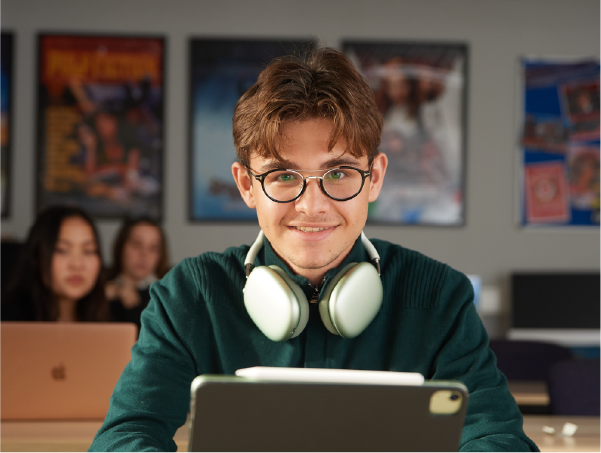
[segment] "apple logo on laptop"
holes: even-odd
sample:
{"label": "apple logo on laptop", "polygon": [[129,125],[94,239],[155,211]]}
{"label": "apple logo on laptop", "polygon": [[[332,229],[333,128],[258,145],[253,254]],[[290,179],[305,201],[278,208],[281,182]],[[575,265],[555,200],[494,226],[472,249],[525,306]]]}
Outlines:
{"label": "apple logo on laptop", "polygon": [[52,368],[51,373],[53,379],[56,380],[63,380],[66,378],[66,374],[65,367],[61,362],[58,366]]}

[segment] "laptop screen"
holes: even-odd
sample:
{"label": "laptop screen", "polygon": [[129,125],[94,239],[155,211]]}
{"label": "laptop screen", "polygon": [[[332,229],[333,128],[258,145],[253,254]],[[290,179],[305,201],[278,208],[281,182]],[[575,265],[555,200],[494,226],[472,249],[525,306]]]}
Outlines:
{"label": "laptop screen", "polygon": [[111,394],[124,368],[131,358],[130,351],[136,340],[138,328],[133,323],[82,323],[32,322],[3,322],[0,328],[1,338],[1,416],[3,420],[10,419],[103,419],[108,409]]}

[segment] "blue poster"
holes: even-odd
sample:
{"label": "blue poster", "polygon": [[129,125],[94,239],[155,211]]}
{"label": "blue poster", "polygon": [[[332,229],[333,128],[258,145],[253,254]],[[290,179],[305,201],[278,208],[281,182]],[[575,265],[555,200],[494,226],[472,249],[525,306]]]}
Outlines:
{"label": "blue poster", "polygon": [[521,144],[522,174],[522,207],[521,224],[544,226],[599,226],[600,191],[599,170],[599,123],[600,115],[599,92],[599,60],[568,61],[523,59],[522,64],[524,87],[524,120]]}
{"label": "blue poster", "polygon": [[238,220],[256,221],[256,211],[247,207],[240,195],[231,173],[231,165],[237,160],[232,135],[232,120],[235,106],[242,94],[256,82],[260,73],[273,58],[291,54],[302,49],[305,44],[301,41],[253,40],[192,39],[191,44],[191,131],[190,182],[191,187],[190,210],[190,220],[197,221]]}

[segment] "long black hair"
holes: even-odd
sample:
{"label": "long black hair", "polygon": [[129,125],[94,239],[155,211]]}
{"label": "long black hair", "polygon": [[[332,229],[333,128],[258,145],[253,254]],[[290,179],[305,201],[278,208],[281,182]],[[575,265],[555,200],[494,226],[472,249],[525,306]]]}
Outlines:
{"label": "long black hair", "polygon": [[[27,240],[22,249],[16,265],[11,273],[2,298],[2,320],[40,321],[56,321],[59,315],[58,303],[49,287],[52,259],[60,231],[61,226],[66,219],[75,217],[83,219],[92,228],[96,243],[98,256],[102,265],[102,259],[99,234],[92,218],[83,210],[77,207],[65,206],[53,206],[40,213],[29,232]],[[107,305],[104,293],[104,281],[100,270],[93,289],[76,303],[76,317],[78,321],[103,321],[107,319]]]}

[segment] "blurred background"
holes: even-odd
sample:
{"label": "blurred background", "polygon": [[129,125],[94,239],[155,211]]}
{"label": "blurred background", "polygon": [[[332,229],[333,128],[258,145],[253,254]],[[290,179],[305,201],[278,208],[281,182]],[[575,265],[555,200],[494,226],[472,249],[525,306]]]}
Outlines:
{"label": "blurred background", "polygon": [[[600,260],[599,227],[523,228],[520,224],[519,174],[522,95],[519,75],[521,57],[599,58],[599,2],[595,0],[503,0],[369,0],[303,0],[219,0],[86,0],[3,0],[1,29],[14,35],[13,106],[10,215],[2,220],[2,238],[23,241],[35,217],[36,108],[38,33],[67,33],[159,36],[165,38],[164,154],[163,159],[162,225],[168,239],[172,265],[189,256],[251,242],[259,232],[256,222],[190,221],[190,197],[190,41],[194,38],[312,40],[340,49],[343,40],[364,41],[460,43],[468,47],[468,63],[466,69],[466,109],[464,221],[462,226],[367,225],[366,236],[380,238],[420,251],[467,274],[478,276],[482,286],[479,310],[492,337],[504,337],[510,323],[512,274],[516,272],[599,272]],[[97,219],[104,255],[110,266],[110,251],[121,221]]]}

